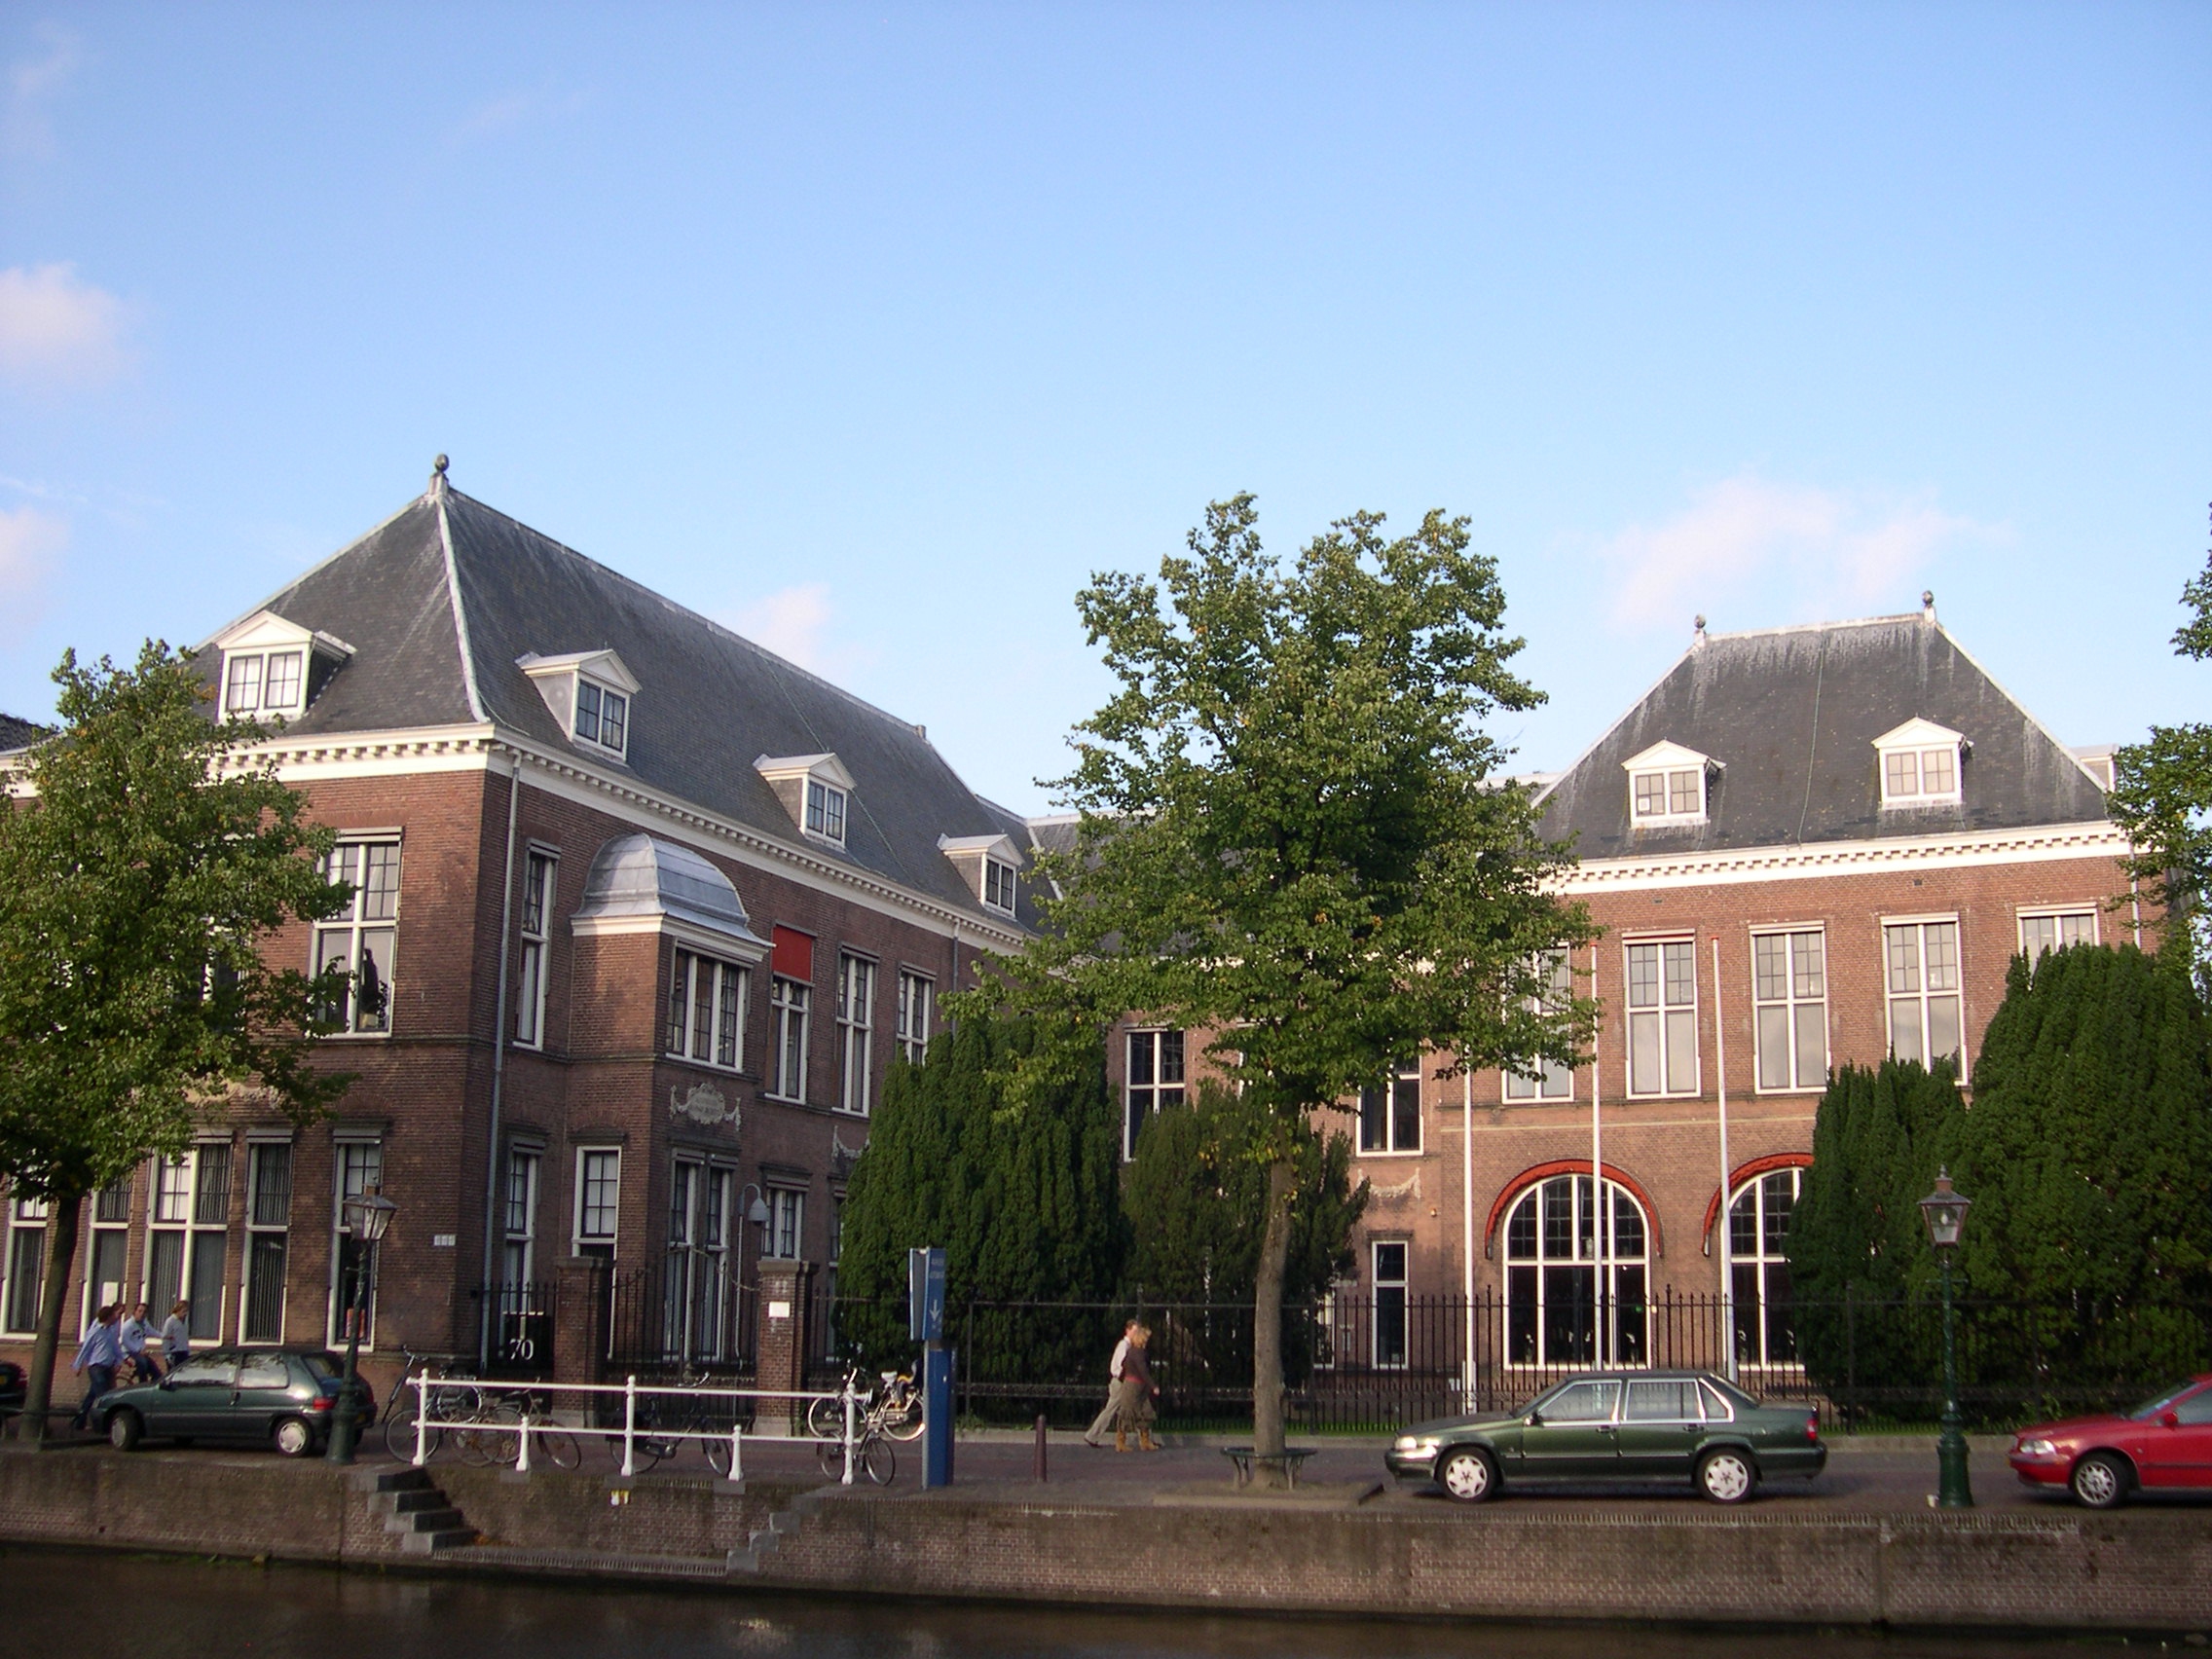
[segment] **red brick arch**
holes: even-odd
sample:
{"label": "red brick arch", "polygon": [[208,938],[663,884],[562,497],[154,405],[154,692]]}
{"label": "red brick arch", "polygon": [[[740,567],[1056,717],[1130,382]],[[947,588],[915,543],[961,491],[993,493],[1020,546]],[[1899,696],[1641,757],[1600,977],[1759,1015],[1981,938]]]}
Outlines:
{"label": "red brick arch", "polygon": [[[1786,1153],[1765,1156],[1741,1164],[1731,1175],[1724,1190],[1730,1194],[1751,1180],[1778,1169],[1792,1167],[1810,1167],[1813,1161],[1808,1153]],[[1711,1255],[1711,1236],[1719,1215],[1723,1193],[1717,1189],[1709,1203],[1701,1235],[1703,1253]]]}
{"label": "red brick arch", "polygon": [[[1556,1159],[1526,1169],[1505,1185],[1491,1209],[1485,1231],[1485,1260],[1493,1258],[1496,1231],[1511,1206],[1530,1187],[1557,1175],[1589,1173],[1592,1164],[1590,1159]],[[1661,1225],[1655,1203],[1640,1183],[1618,1166],[1607,1161],[1602,1165],[1604,1177],[1627,1191],[1641,1204],[1649,1235],[1649,1255],[1654,1259],[1664,1256]]]}

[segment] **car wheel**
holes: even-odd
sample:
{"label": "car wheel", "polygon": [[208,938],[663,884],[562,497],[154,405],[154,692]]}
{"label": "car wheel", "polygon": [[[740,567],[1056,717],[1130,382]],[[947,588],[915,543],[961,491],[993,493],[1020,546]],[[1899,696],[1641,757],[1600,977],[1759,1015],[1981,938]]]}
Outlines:
{"label": "car wheel", "polygon": [[1495,1469],[1490,1457],[1480,1450],[1465,1449],[1450,1453],[1439,1465],[1436,1478],[1443,1492],[1454,1500],[1468,1503],[1480,1503],[1494,1495],[1498,1485]]}
{"label": "car wheel", "polygon": [[116,1411],[108,1419],[107,1436],[112,1447],[119,1452],[131,1452],[138,1446],[143,1434],[143,1421],[135,1411],[127,1408]]}
{"label": "car wheel", "polygon": [[1708,1454],[1697,1465],[1696,1478],[1699,1490],[1707,1498],[1717,1503],[1732,1504],[1744,1502],[1751,1496],[1757,1485],[1757,1472],[1748,1454],[1731,1448],[1723,1448]]}
{"label": "car wheel", "polygon": [[2074,1466],[2069,1483],[2073,1495],[2082,1505],[2094,1509],[2116,1508],[2125,1501],[2132,1484],[2131,1471],[2125,1461],[2112,1454],[2099,1452],[2083,1457]]}
{"label": "car wheel", "polygon": [[312,1447],[313,1435],[308,1425],[299,1419],[289,1417],[276,1424],[273,1437],[276,1450],[284,1456],[293,1457],[304,1456]]}

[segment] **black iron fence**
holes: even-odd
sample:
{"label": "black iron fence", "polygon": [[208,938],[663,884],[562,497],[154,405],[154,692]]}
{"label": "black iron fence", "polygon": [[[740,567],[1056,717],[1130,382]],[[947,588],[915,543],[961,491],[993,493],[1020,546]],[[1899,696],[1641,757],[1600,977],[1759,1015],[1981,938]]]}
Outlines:
{"label": "black iron fence", "polygon": [[[1334,1296],[1283,1311],[1286,1406],[1291,1421],[1313,1428],[1380,1430],[1464,1411],[1512,1410],[1557,1381],[1600,1365],[1729,1373],[1761,1397],[1807,1402],[1839,1427],[1933,1419],[1943,1404],[1940,1303],[1930,1297],[1747,1307],[1711,1294],[1528,1302],[1492,1290],[1473,1298],[1385,1293]],[[957,1346],[961,1412],[973,1419],[1025,1424],[1041,1414],[1064,1427],[1087,1421],[1105,1400],[1107,1359],[1128,1316],[1148,1321],[1162,1421],[1182,1429],[1250,1421],[1253,1309],[1243,1304],[975,1303],[949,1311],[947,1339]],[[1991,1424],[2129,1404],[2212,1362],[2212,1306],[2157,1309],[2155,1313],[1977,1299],[1956,1305],[1961,1404],[1972,1419]],[[834,1339],[841,1300],[822,1295],[811,1309],[813,1368],[829,1377],[844,1354]]]}
{"label": "black iron fence", "polygon": [[557,1280],[478,1286],[470,1295],[480,1301],[489,1298],[489,1373],[492,1377],[542,1380],[552,1377],[554,1365],[554,1337],[560,1310]]}
{"label": "black iron fence", "polygon": [[737,1278],[724,1253],[679,1248],[658,1262],[610,1277],[608,1286],[608,1356],[611,1365],[649,1375],[685,1371],[746,1377],[755,1371],[758,1290]]}

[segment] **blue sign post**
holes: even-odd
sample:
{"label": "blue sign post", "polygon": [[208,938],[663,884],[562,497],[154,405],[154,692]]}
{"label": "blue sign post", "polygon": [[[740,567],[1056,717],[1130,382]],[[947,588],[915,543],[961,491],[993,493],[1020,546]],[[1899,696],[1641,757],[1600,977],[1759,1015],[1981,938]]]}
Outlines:
{"label": "blue sign post", "polygon": [[941,1247],[916,1248],[909,1252],[909,1338],[924,1344],[923,1377],[925,1430],[925,1488],[948,1487],[953,1481],[953,1422],[952,1396],[953,1353],[943,1343],[946,1253]]}

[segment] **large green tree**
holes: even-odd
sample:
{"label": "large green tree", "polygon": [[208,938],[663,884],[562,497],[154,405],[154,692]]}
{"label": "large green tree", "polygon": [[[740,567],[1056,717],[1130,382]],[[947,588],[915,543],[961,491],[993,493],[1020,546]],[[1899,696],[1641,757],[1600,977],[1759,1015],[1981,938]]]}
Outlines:
{"label": "large green tree", "polygon": [[1586,916],[1554,893],[1567,852],[1542,840],[1529,793],[1500,775],[1505,753],[1483,726],[1491,715],[1532,708],[1541,696],[1506,666],[1522,645],[1501,628],[1505,602],[1493,561],[1470,551],[1466,521],[1432,511],[1411,535],[1387,537],[1380,515],[1359,513],[1313,539],[1288,570],[1263,550],[1252,497],[1213,504],[1182,556],[1163,559],[1158,582],[1130,573],[1100,574],[1078,598],[1079,612],[1120,688],[1073,736],[1078,764],[1058,790],[1081,814],[1077,848],[1044,861],[1046,932],[1005,970],[1016,1004],[1091,1030],[1131,1010],[1200,1034],[1211,1069],[1240,1087],[1269,1128],[1253,1155],[1267,1171],[1267,1202],[1254,1281],[1254,1434],[1263,1454],[1283,1448],[1282,1302],[1293,1229],[1299,1126],[1382,1079],[1409,1054],[1442,1051],[1445,1068],[1572,1060],[1589,1027],[1587,1001],[1549,1007],[1542,951],[1592,937]]}
{"label": "large green tree", "polygon": [[236,1087],[303,1120],[342,1091],[346,1079],[314,1069],[308,1056],[333,987],[265,962],[258,944],[278,927],[334,913],[348,890],[324,881],[315,863],[330,837],[305,822],[302,799],[239,749],[265,734],[250,722],[209,720],[204,687],[187,658],[149,641],[132,668],[79,664],[71,652],[55,672],[62,726],[8,779],[13,810],[0,810],[0,1173],[18,1195],[48,1199],[53,1217],[24,1420],[43,1436],[83,1198],[155,1155],[178,1153]]}
{"label": "large green tree", "polygon": [[[924,1064],[894,1066],[871,1122],[868,1145],[853,1169],[844,1202],[839,1262],[839,1341],[872,1362],[888,1364],[908,1357],[907,1251],[932,1244],[946,1248],[948,1307],[957,1311],[971,1305],[1110,1301],[1121,1277],[1125,1236],[1118,1206],[1117,1123],[1106,1085],[1102,1046],[1092,1043],[1088,1055],[1064,1056],[1056,1084],[1014,1112],[1003,1085],[1013,1057],[1034,1052],[1041,1036],[1031,1024],[970,1010],[932,1042]],[[996,1309],[983,1320],[965,1362],[983,1377],[1053,1378],[1096,1368],[1104,1311],[1087,1319],[1041,1309]]]}
{"label": "large green tree", "polygon": [[[2167,931],[2167,946],[2192,962],[2201,990],[2212,986],[2212,923],[2204,904],[2212,890],[2212,724],[2197,722],[2170,726],[2155,725],[2144,743],[2119,747],[2114,756],[2116,783],[2106,801],[2112,819],[2127,831],[2134,848],[2128,871],[2158,897],[2181,925]],[[2206,570],[2186,586],[2181,600],[2191,618],[2173,637],[2177,653],[2200,661],[2212,657],[2212,555],[2208,555]]]}

